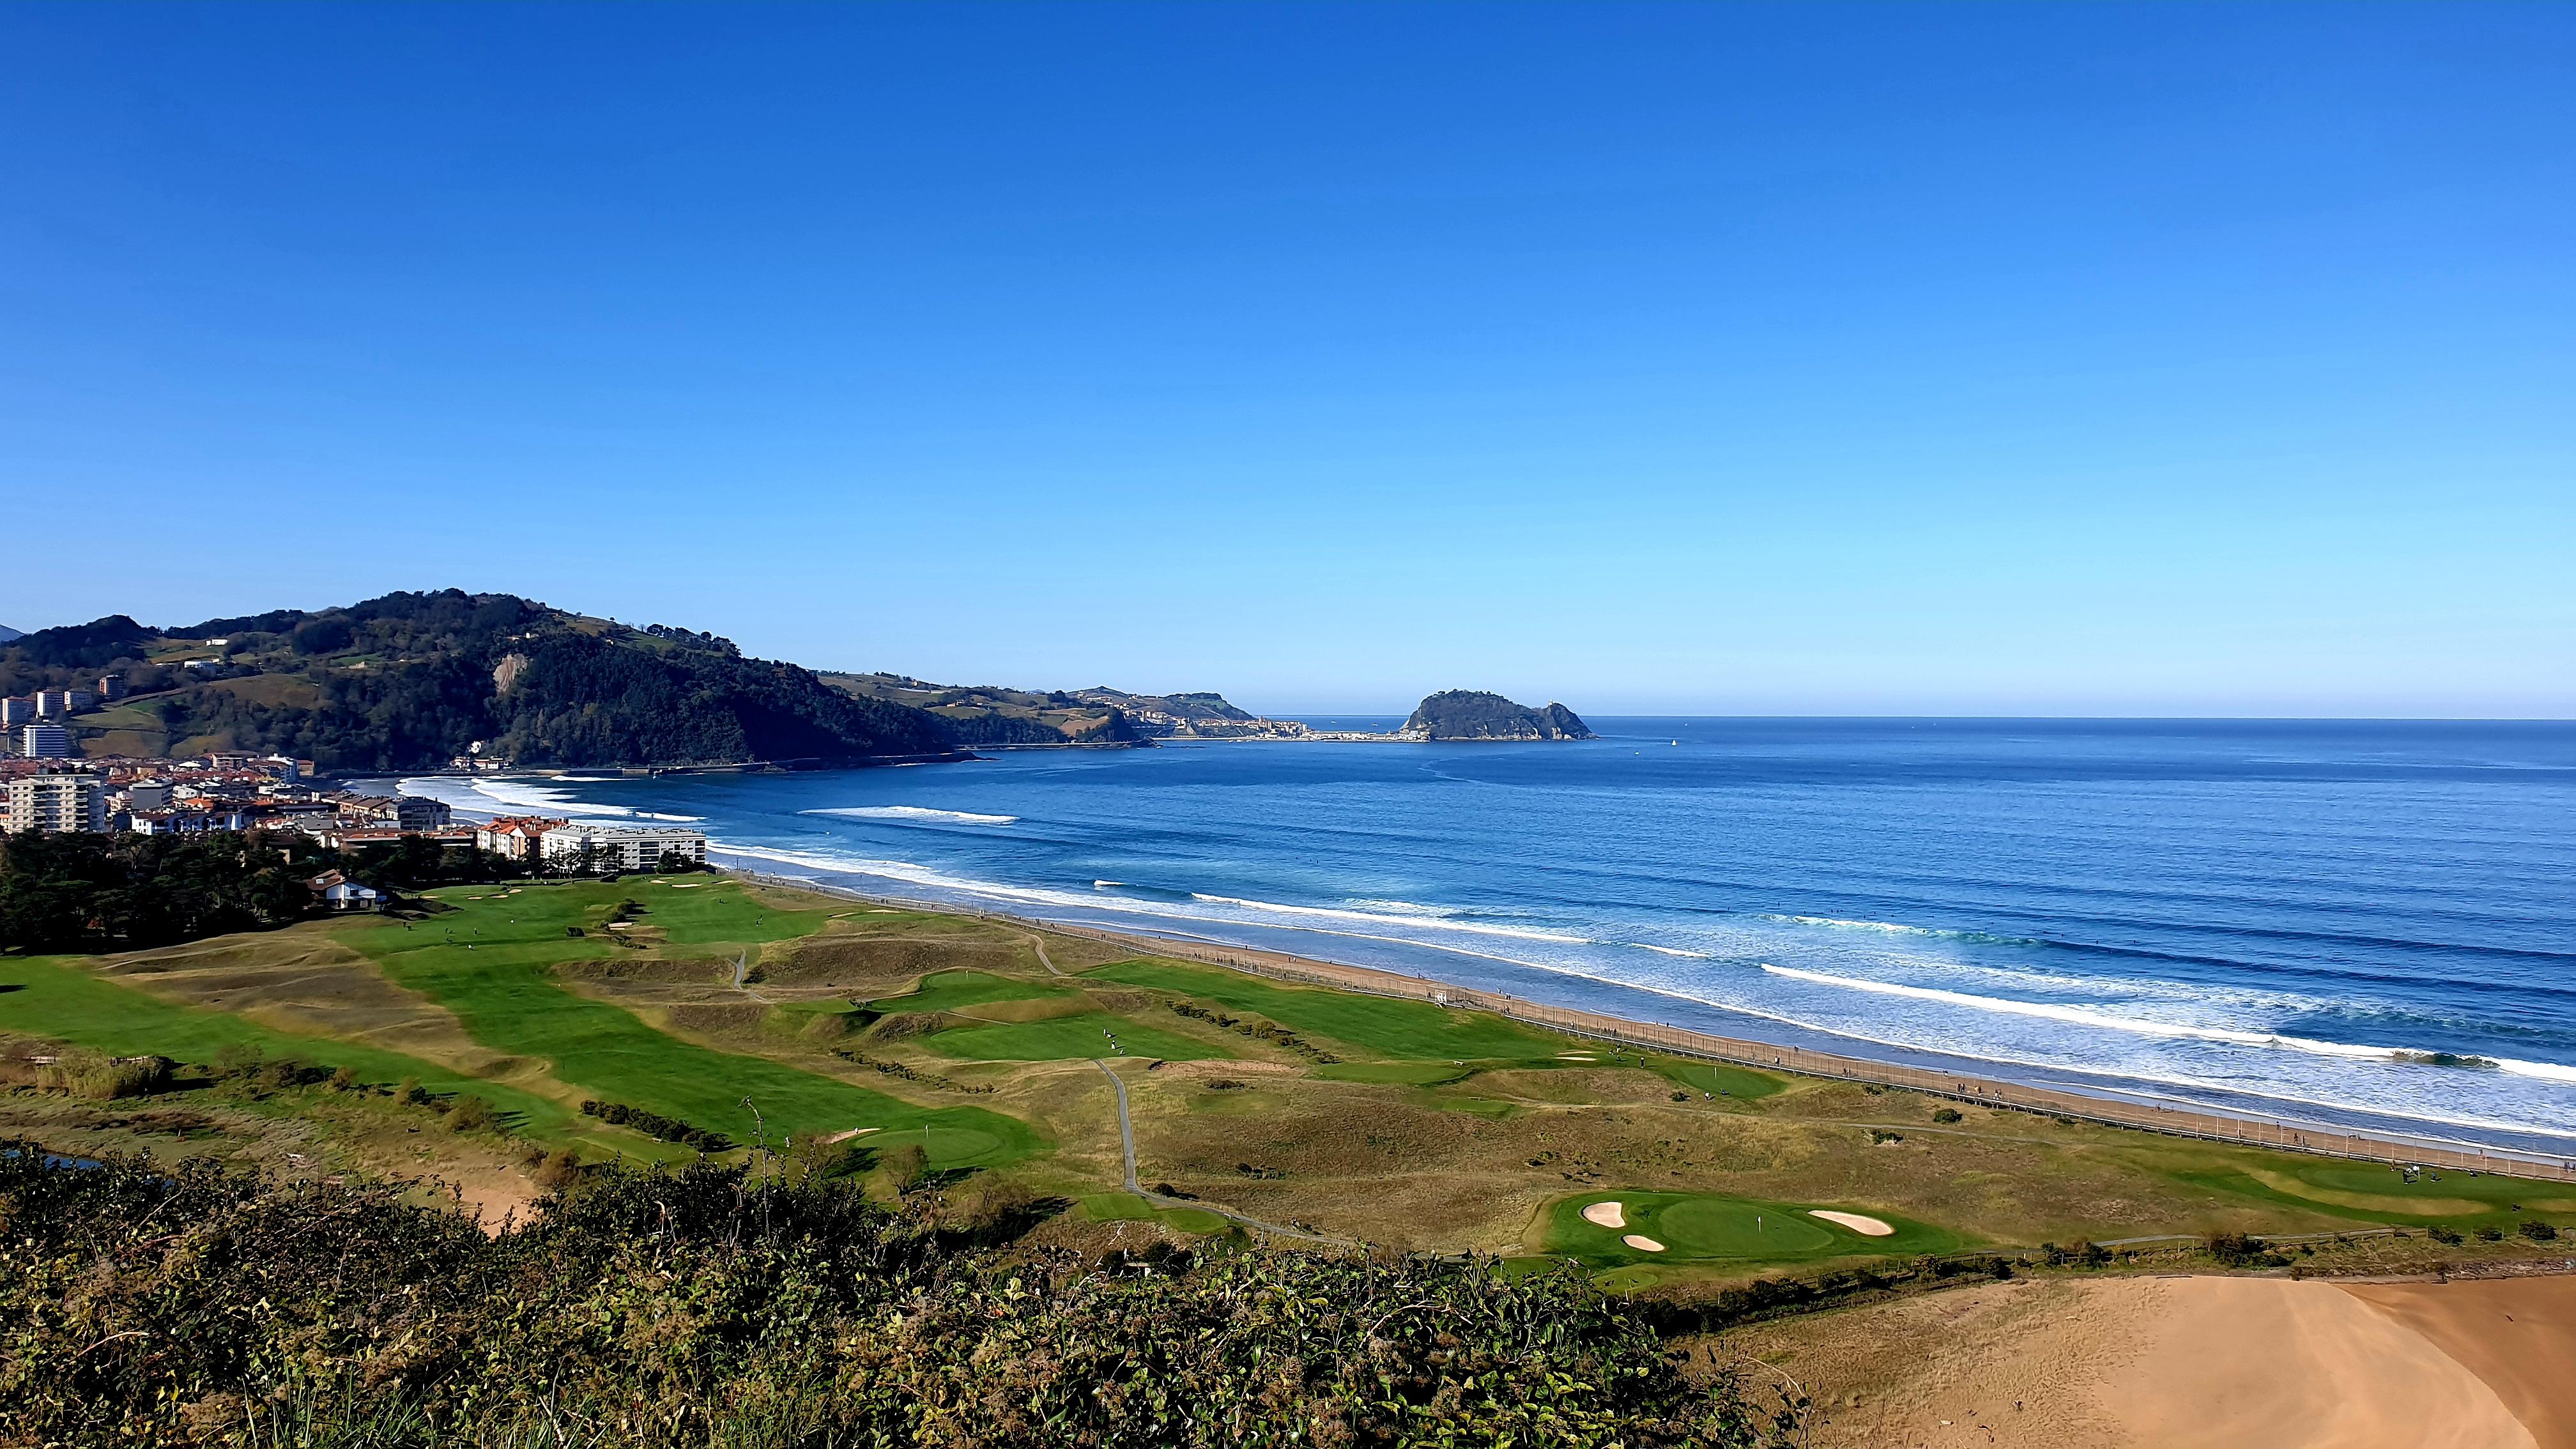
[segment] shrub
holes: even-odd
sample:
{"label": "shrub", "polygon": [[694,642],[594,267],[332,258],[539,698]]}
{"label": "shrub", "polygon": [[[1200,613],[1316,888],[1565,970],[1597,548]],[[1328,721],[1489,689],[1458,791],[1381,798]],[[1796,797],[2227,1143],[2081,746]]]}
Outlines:
{"label": "shrub", "polygon": [[585,1099],[580,1109],[583,1113],[613,1124],[626,1126],[663,1140],[675,1142],[702,1152],[722,1152],[734,1145],[722,1136],[652,1112],[623,1104]]}
{"label": "shrub", "polygon": [[2463,1242],[2462,1234],[2443,1225],[2435,1225],[2427,1228],[2427,1235],[2436,1241],[2448,1245],[2457,1245]]}
{"label": "shrub", "polygon": [[480,1097],[469,1095],[460,1095],[443,1116],[443,1125],[449,1132],[462,1133],[489,1130],[497,1124],[497,1115],[489,1103]]}
{"label": "shrub", "polygon": [[72,1095],[100,1101],[155,1094],[168,1086],[173,1063],[158,1056],[115,1058],[77,1050],[38,1070],[38,1086],[43,1089],[63,1091]]}
{"label": "shrub", "polygon": [[457,1212],[407,1202],[399,1185],[264,1182],[201,1159],[173,1165],[119,1158],[92,1172],[49,1169],[31,1143],[1,1145],[0,1212],[0,1321],[12,1325],[0,1442],[93,1446],[203,1442],[472,1445],[572,1442],[664,1449],[711,1444],[1101,1446],[1492,1444],[1740,1449],[1784,1439],[1788,1424],[1756,1412],[1733,1380],[1695,1387],[1645,1314],[1566,1270],[1506,1279],[1490,1262],[1218,1249],[1094,1264],[1061,1249],[980,1247],[937,1230],[925,1197],[891,1213],[841,1183],[756,1181],[745,1170],[703,1163],[678,1172],[591,1171],[524,1225],[490,1236]]}
{"label": "shrub", "polygon": [[1935,1111],[1932,1116],[1932,1120],[1936,1123],[1945,1124],[1957,1123],[1963,1120],[1963,1114],[1956,1109],[1945,1107]]}
{"label": "shrub", "polygon": [[928,1174],[928,1160],[924,1148],[915,1142],[884,1148],[878,1155],[879,1168],[890,1185],[898,1191],[908,1191],[920,1184]]}
{"label": "shrub", "polygon": [[2221,1263],[2233,1267],[2275,1267],[2288,1265],[2288,1258],[2276,1252],[2262,1239],[2241,1233],[2222,1233],[2213,1235],[2204,1241],[2204,1249]]}
{"label": "shrub", "polygon": [[2492,1225],[2480,1226],[2474,1234],[2480,1241],[2489,1242],[2501,1241],[2504,1235],[2501,1229]]}
{"label": "shrub", "polygon": [[345,1092],[355,1089],[358,1084],[357,1075],[353,1068],[344,1065],[334,1070],[327,1082],[334,1091]]}
{"label": "shrub", "polygon": [[2526,1220],[2519,1224],[2518,1231],[2525,1238],[2535,1242],[2551,1241],[2559,1237],[2559,1231],[2555,1226],[2544,1221],[2534,1220]]}

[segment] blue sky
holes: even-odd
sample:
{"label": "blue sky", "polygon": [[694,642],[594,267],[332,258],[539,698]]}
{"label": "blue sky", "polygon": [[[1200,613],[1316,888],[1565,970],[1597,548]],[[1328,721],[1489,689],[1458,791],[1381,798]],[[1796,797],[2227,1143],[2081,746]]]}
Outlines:
{"label": "blue sky", "polygon": [[450,584],[726,633],[760,654],[958,681],[1214,689],[1271,710],[1401,709],[1434,687],[1488,687],[1599,712],[2576,715],[2576,8],[2525,7],[459,7],[16,7],[0,16],[0,520],[57,525],[0,574],[0,622],[26,629],[120,610],[157,623]]}

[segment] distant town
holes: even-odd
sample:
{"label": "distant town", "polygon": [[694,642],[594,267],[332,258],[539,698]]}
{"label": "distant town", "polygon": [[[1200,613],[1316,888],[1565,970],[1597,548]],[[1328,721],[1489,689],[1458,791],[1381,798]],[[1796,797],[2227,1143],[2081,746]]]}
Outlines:
{"label": "distant town", "polygon": [[[325,849],[349,853],[411,841],[442,848],[482,851],[543,870],[583,873],[654,870],[705,863],[704,833],[672,826],[589,823],[528,815],[458,823],[449,804],[424,796],[375,794],[343,788],[317,776],[312,761],[271,754],[218,753],[183,759],[113,757],[77,758],[73,737],[61,721],[122,697],[121,679],[109,673],[89,689],[48,690],[0,700],[0,718],[7,722],[11,756],[1,760],[0,832],[200,836],[217,832],[294,831]],[[491,768],[489,762],[460,757],[458,766]]]}

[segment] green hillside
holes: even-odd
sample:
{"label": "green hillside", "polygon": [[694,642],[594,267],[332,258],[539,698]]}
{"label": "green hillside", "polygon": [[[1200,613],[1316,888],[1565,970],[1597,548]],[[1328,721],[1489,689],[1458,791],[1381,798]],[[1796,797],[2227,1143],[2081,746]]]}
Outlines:
{"label": "green hillside", "polygon": [[326,771],[393,770],[441,765],[479,741],[487,754],[525,765],[588,766],[790,762],[822,764],[958,754],[961,733],[933,712],[833,688],[800,666],[746,657],[724,638],[658,625],[640,629],[577,615],[516,596],[449,591],[391,594],[347,607],[217,619],[179,628],[150,628],[122,615],[28,634],[0,647],[0,693],[21,694],[40,688],[93,688],[101,673],[119,674],[131,695],[72,722],[87,753],[180,754],[235,749],[312,759]]}

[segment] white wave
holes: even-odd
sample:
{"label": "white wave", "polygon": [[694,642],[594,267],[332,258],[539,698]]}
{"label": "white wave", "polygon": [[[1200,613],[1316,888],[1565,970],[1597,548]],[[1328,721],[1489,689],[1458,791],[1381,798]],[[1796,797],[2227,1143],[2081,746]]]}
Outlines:
{"label": "white wave", "polygon": [[1863,930],[1888,934],[1939,937],[1955,936],[1960,933],[1940,929],[1895,923],[1855,920],[1818,916],[1763,913],[1758,918],[1782,923],[1849,930]]}
{"label": "white wave", "polygon": [[1713,959],[1709,953],[1681,949],[1640,942],[1629,942],[1624,944],[1634,948],[1671,956],[1693,959]]}
{"label": "white wave", "polygon": [[477,779],[473,784],[474,791],[506,806],[573,815],[626,817],[634,813],[631,809],[581,801],[568,791],[522,781]]}
{"label": "white wave", "polygon": [[[407,794],[421,794],[447,799],[452,806],[489,813],[536,812],[573,819],[595,819],[636,816],[640,813],[629,808],[583,801],[557,786],[562,777],[520,778],[477,778],[464,782],[466,793],[460,796],[439,789],[450,782],[442,780],[402,780],[396,787]],[[474,804],[474,796],[503,807],[496,812]]]}
{"label": "white wave", "polygon": [[1450,908],[1390,899],[1354,898],[1349,904],[1356,907],[1399,915],[1447,918],[1456,916],[1460,913]]}
{"label": "white wave", "polygon": [[2500,1058],[2493,1058],[2495,1065],[2506,1073],[2562,1083],[2576,1083],[2576,1066]]}
{"label": "white wave", "polygon": [[705,817],[695,815],[637,810],[632,813],[638,818],[661,821],[691,823],[703,821]]}
{"label": "white wave", "polygon": [[1117,887],[1122,887],[1125,883],[1120,881],[1101,879],[1095,879],[1092,884],[1095,889],[1105,889]]}
{"label": "white wave", "polygon": [[[2077,1006],[2012,1000],[1911,985],[1848,978],[1763,963],[1765,973],[1818,984],[1933,1001],[1985,1011],[2036,1017],[2079,1025],[2153,1036],[2189,1038],[2243,1045],[2285,1048],[2324,1056],[2363,1060],[2402,1061],[2432,1055],[2428,1051],[2333,1042],[2272,1032],[2189,1025],[2114,1015]],[[2548,1064],[2522,1063],[2525,1075],[2549,1077]],[[2553,1079],[2576,1082],[2576,1069],[2556,1068],[2565,1075]]]}
{"label": "white wave", "polygon": [[881,819],[934,821],[989,825],[1005,825],[1016,823],[1019,817],[1010,815],[988,814],[906,805],[889,806],[824,808],[804,810],[799,814]]}
{"label": "white wave", "polygon": [[1251,910],[1370,923],[1456,931],[1574,945],[1597,944],[1588,938],[1432,917],[1406,916],[1331,908],[1290,905],[1193,892],[1193,899]]}

